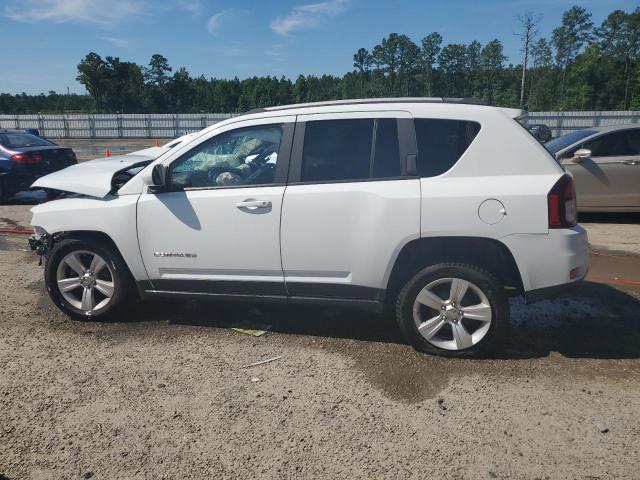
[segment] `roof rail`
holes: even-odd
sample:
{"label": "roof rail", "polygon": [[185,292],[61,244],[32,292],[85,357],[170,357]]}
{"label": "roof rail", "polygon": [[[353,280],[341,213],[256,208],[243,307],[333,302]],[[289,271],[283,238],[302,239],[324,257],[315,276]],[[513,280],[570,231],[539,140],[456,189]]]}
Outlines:
{"label": "roof rail", "polygon": [[475,98],[432,97],[399,97],[397,98],[376,98],[356,99],[334,100],[316,102],[285,105],[254,109],[244,113],[245,114],[261,113],[275,111],[304,108],[309,108],[327,106],[338,106],[349,105],[372,104],[407,103],[445,103],[458,104],[481,105],[489,105],[485,101]]}

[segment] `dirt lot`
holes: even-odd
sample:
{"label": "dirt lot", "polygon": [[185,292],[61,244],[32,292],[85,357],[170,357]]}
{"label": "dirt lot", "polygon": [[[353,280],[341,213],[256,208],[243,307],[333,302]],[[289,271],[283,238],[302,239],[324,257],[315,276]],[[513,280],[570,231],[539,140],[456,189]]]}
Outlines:
{"label": "dirt lot", "polygon": [[[594,254],[591,278],[601,283],[587,282],[570,295],[526,307],[516,301],[513,305],[513,332],[503,356],[487,360],[449,360],[419,354],[402,343],[392,322],[369,314],[336,310],[177,302],[140,305],[114,323],[73,322],[57,311],[43,293],[42,270],[33,254],[25,250],[25,237],[6,235],[0,240],[0,478],[464,478],[559,479],[638,478],[640,431],[640,257],[600,250]],[[272,333],[256,338],[231,331],[226,327],[245,318],[273,325]],[[0,207],[0,226],[13,228],[28,224],[27,206]],[[630,239],[638,224],[619,225],[614,221],[602,230],[620,228]],[[246,370],[242,365],[282,355],[281,359]]]}

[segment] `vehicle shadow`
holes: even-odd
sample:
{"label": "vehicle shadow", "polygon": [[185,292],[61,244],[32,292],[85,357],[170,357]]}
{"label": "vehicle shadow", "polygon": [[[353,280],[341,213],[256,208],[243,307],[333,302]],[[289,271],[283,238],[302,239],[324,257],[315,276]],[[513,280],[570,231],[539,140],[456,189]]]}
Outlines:
{"label": "vehicle shadow", "polygon": [[[586,282],[564,296],[530,305],[524,305],[521,299],[512,300],[512,327],[502,352],[490,358],[498,359],[521,359],[547,357],[553,351],[570,358],[625,359],[640,358],[640,300],[625,292],[603,284]],[[304,306],[215,302],[155,302],[143,304],[129,314],[128,320],[137,322],[165,320],[170,324],[222,328],[229,328],[241,322],[269,325],[271,332],[284,334],[385,343],[405,343],[394,320],[386,316],[348,309],[332,309]]]}
{"label": "vehicle shadow", "polygon": [[632,295],[623,291],[604,284],[585,282],[571,293],[550,301],[545,301],[530,306],[514,305],[512,316],[514,324],[505,354],[511,358],[534,357],[546,356],[551,352],[557,352],[568,358],[586,358],[617,359],[640,358],[640,300]]}

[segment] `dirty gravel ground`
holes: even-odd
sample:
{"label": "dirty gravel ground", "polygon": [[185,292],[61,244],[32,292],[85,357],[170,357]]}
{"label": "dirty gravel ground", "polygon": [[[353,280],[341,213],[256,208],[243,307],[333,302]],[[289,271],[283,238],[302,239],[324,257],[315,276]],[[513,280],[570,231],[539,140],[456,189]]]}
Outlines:
{"label": "dirty gravel ground", "polygon": [[[366,313],[276,306],[176,302],[139,305],[114,323],[74,322],[57,311],[43,292],[42,270],[33,254],[25,250],[25,237],[0,235],[0,479],[101,478],[462,478],[559,479],[638,478],[640,431],[640,289],[587,282],[571,295],[525,307],[519,301],[513,304],[513,332],[504,354],[485,360],[451,360],[419,354],[402,343],[392,322]],[[245,319],[273,324],[273,331],[258,339],[225,328]],[[629,256],[620,261],[625,278],[640,280],[640,258]],[[24,218],[26,207],[0,207],[0,217]],[[281,360],[245,370],[242,365],[280,355]],[[598,271],[598,279],[611,273]]]}

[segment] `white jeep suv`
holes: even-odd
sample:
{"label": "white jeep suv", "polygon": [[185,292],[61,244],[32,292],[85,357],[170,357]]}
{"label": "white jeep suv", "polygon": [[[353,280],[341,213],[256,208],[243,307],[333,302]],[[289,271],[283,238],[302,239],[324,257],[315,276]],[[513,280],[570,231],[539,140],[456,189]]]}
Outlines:
{"label": "white jeep suv", "polygon": [[495,347],[509,326],[509,296],[522,295],[531,303],[584,278],[588,265],[587,233],[576,224],[576,206],[572,178],[518,121],[522,110],[489,107],[451,98],[338,101],[267,108],[217,123],[151,161],[130,156],[96,160],[65,169],[42,179],[49,188],[80,194],[33,207],[33,248],[46,257],[45,282],[55,304],[72,317],[98,319],[116,314],[133,297],[148,299],[159,297],[291,302],[359,307],[381,312],[389,306],[407,339],[420,351],[461,356],[484,354]]}

